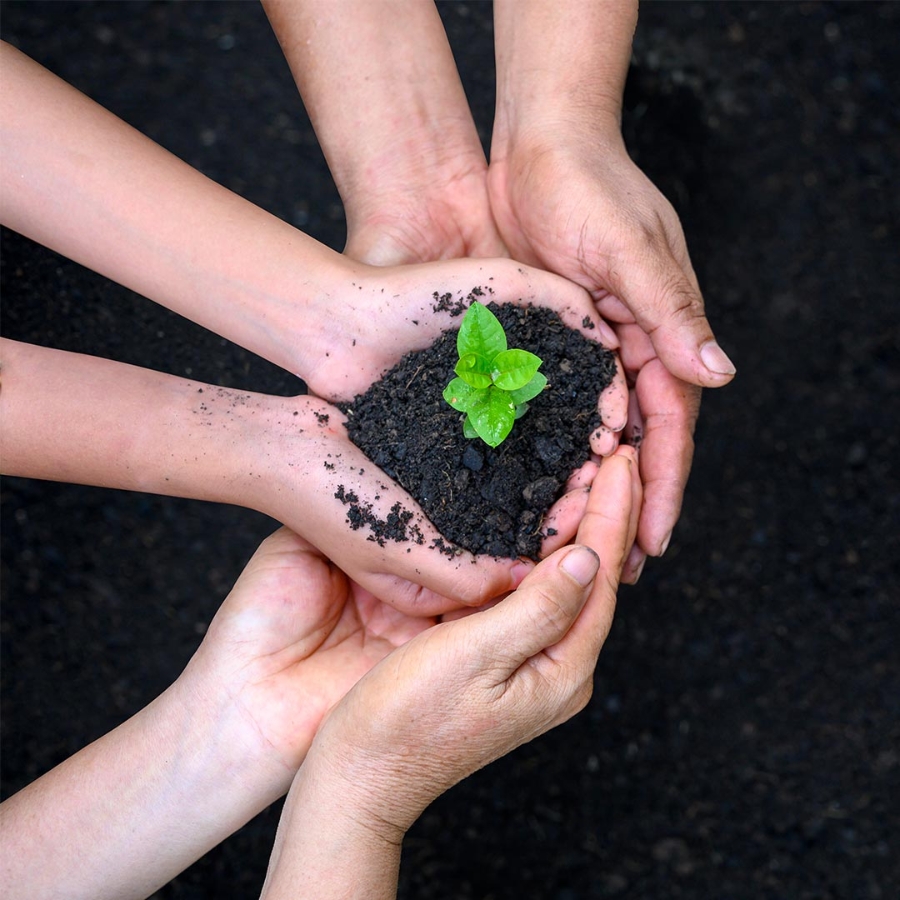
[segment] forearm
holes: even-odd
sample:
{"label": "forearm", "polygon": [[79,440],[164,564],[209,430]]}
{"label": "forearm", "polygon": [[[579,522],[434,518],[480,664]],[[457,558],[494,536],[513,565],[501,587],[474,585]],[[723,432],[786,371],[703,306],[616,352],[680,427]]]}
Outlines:
{"label": "forearm", "polygon": [[221,703],[211,709],[205,699],[178,683],[135,716],[10,798],[0,808],[0,841],[4,848],[0,870],[0,882],[7,886],[7,900],[40,900],[61,897],[95,900],[146,897],[236,830],[284,792],[290,773],[275,769],[241,739],[239,713]]}
{"label": "forearm", "polygon": [[298,897],[314,897],[318,900],[395,900],[400,863],[402,834],[394,829],[367,820],[367,813],[355,807],[349,792],[339,786],[334,788],[327,772],[323,773],[314,749],[295,779],[284,806],[261,900],[294,900]]}
{"label": "forearm", "polygon": [[484,156],[439,14],[432,0],[264,0],[264,5],[291,68],[351,220],[362,218],[377,207],[380,198],[414,190],[423,204],[428,204],[429,192],[443,185],[436,172],[464,173],[485,167]]}
{"label": "forearm", "polygon": [[0,143],[4,224],[226,337],[302,377],[308,356],[321,357],[319,327],[336,279],[342,278],[353,264],[297,230],[212,181],[7,44],[0,44],[4,89],[0,95]]}
{"label": "forearm", "polygon": [[497,105],[491,154],[505,153],[509,143],[526,134],[536,138],[545,129],[563,129],[585,135],[605,135],[618,130],[638,6],[636,0],[602,0],[596,3],[579,0],[494,0],[497,67]]}
{"label": "forearm", "polygon": [[253,475],[255,446],[275,403],[288,401],[221,388],[103,359],[1,339],[0,366],[0,463],[4,474],[63,481],[260,507]]}

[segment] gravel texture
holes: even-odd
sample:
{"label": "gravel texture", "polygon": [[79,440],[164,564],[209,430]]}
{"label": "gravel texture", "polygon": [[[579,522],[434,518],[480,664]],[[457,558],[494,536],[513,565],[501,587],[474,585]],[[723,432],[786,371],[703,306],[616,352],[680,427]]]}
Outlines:
{"label": "gravel texture", "polygon": [[[407,837],[400,897],[421,900],[513,900],[838,898],[876,900],[900,894],[900,665],[897,648],[900,623],[900,337],[898,333],[900,122],[897,3],[644,3],[627,96],[626,131],[633,154],[681,213],[716,332],[740,371],[732,387],[705,395],[693,474],[678,529],[665,559],[648,564],[639,586],[623,590],[614,628],[598,667],[594,700],[574,721],[481,772],[434,803]],[[178,675],[239,570],[274,523],[254,513],[191,502],[8,478],[2,485],[2,609],[3,793],[11,793],[145,705]],[[2,3],[2,35],[207,174],[338,249],[343,241],[342,208],[263,10],[254,3]],[[294,394],[297,382],[259,359],[9,232],[2,233],[3,332],[10,337],[109,357],[247,389]],[[278,816],[276,805],[155,895],[164,898],[257,897]],[[489,135],[493,72],[489,5],[452,3],[441,5],[482,134]]]}

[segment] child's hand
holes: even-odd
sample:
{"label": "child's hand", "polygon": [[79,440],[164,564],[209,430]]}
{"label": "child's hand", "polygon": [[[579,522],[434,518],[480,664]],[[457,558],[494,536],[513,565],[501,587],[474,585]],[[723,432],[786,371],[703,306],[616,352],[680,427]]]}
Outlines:
{"label": "child's hand", "polygon": [[181,689],[191,691],[213,707],[211,715],[236,726],[241,736],[231,732],[230,737],[247,748],[253,747],[262,768],[266,762],[280,775],[277,797],[284,792],[302,761],[322,719],[366,672],[392,651],[434,624],[435,619],[411,617],[380,601],[349,578],[307,542],[284,527],[264,541],[249,562],[210,625],[206,637],[180,679]]}
{"label": "child's hand", "polygon": [[281,398],[242,394],[245,404],[232,416],[225,415],[233,408],[231,393],[205,401],[207,412],[239,438],[238,458],[244,463],[229,469],[241,471],[240,482],[230,488],[230,500],[262,511],[296,531],[369,592],[408,615],[433,616],[461,606],[475,606],[515,588],[533,565],[514,559],[500,559],[461,551],[448,553],[440,535],[415,501],[389,478],[350,441],[343,426],[344,416],[339,410],[313,397]]}
{"label": "child's hand", "polygon": [[[563,278],[504,259],[465,259],[383,268],[348,263],[347,284],[338,284],[327,308],[315,304],[299,327],[306,326],[308,332],[297,340],[304,344],[304,366],[301,375],[315,394],[330,399],[351,399],[366,389],[407,353],[427,348],[444,331],[458,328],[474,288],[482,291],[481,302],[545,305],[557,312],[566,324],[613,351],[619,346],[613,330],[599,317],[588,293]],[[592,448],[599,456],[613,453],[628,416],[628,394],[623,368],[619,363],[614,381],[597,400],[603,427],[592,439]],[[433,295],[448,296],[454,315]]]}

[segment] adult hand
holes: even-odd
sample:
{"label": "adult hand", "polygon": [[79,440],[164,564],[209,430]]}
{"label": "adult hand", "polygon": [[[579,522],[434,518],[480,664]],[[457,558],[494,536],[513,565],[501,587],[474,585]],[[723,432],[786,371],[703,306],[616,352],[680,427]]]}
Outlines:
{"label": "adult hand", "polygon": [[396,265],[462,257],[497,257],[507,255],[491,217],[486,185],[487,163],[436,5],[408,0],[263,0],[263,4],[287,59],[324,152],[346,211],[348,236],[345,252],[349,257],[375,265]]}
{"label": "adult hand", "polygon": [[679,512],[693,450],[692,433],[699,406],[699,387],[720,387],[734,376],[734,368],[713,338],[677,216],[670,205],[628,157],[621,134],[622,99],[637,19],[637,1],[585,5],[574,0],[496,0],[494,8],[497,64],[497,108],[492,139],[488,186],[495,223],[512,255],[565,275],[592,293],[601,312],[617,324],[625,367],[634,390],[631,436],[642,439],[641,466],[646,492],[636,549],[626,568],[626,581],[638,577],[646,555],[664,552]]}
{"label": "adult hand", "polygon": [[[432,800],[467,775],[571,717],[586,705],[591,695],[595,662],[611,625],[620,571],[635,535],[642,491],[632,448],[622,448],[601,465],[578,537],[581,546],[562,548],[537,566],[515,593],[489,609],[429,629],[387,657],[355,686],[322,725],[285,807],[263,897],[280,897],[287,887],[322,886],[324,896],[339,895],[339,885],[364,885],[373,868],[387,883],[392,858],[406,830]],[[344,864],[336,867],[328,854],[339,851]]]}
{"label": "adult hand", "polygon": [[[679,512],[693,452],[693,431],[699,410],[700,386],[717,386],[729,382],[735,371],[716,343],[703,310],[703,302],[675,211],[627,156],[619,140],[604,146],[571,150],[522,148],[491,163],[490,184],[494,213],[502,234],[515,256],[559,272],[591,292],[602,314],[615,324],[626,374],[635,396],[628,435],[641,441],[641,468],[647,495],[637,540],[643,553],[658,555],[665,551]],[[643,563],[640,552],[632,559],[626,579],[638,574]]]}

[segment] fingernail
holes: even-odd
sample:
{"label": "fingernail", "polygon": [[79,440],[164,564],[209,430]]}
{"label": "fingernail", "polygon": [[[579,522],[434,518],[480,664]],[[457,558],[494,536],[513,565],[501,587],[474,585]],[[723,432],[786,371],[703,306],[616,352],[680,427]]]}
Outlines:
{"label": "fingernail", "polygon": [[734,365],[727,355],[715,341],[708,341],[700,348],[700,357],[707,369],[717,374],[726,375],[733,375],[737,372]]}
{"label": "fingernail", "polygon": [[630,550],[622,569],[622,582],[628,584],[636,584],[642,573],[646,560],[646,555],[636,543]]}
{"label": "fingernail", "polygon": [[668,547],[672,537],[672,532],[670,532],[663,540],[660,545],[660,548],[658,554],[660,557],[664,555]]}
{"label": "fingernail", "polygon": [[644,557],[636,569],[634,573],[633,578],[631,582],[633,585],[638,583],[644,569],[646,562],[646,557]]}
{"label": "fingernail", "polygon": [[583,587],[589,586],[595,577],[600,565],[600,560],[596,553],[588,547],[578,546],[570,551],[561,562],[560,567]]}

